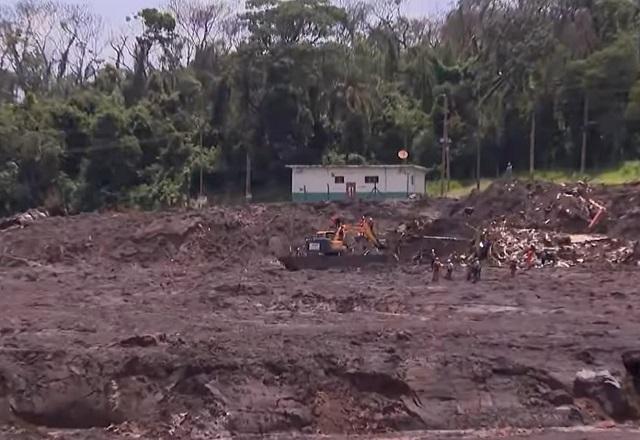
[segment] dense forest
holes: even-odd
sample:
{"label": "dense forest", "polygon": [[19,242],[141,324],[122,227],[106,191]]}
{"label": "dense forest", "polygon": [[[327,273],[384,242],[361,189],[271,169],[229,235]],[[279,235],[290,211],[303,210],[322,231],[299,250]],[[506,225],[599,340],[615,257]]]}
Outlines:
{"label": "dense forest", "polygon": [[455,178],[474,178],[477,164],[483,176],[494,176],[509,163],[522,172],[540,168],[570,168],[582,172],[637,157],[640,151],[639,3],[632,0],[460,0],[447,14],[437,17],[404,16],[402,0],[247,0],[242,8],[226,0],[174,0],[123,19],[121,25],[111,29],[87,7],[47,0],[21,0],[0,8],[0,215],[42,205],[74,212],[114,206],[160,207],[181,204],[199,194],[244,194],[247,169],[255,196],[276,188],[287,188],[289,175],[285,163],[396,163],[398,149],[407,149],[410,162],[424,165],[439,177],[443,143],[450,148],[450,174]]}

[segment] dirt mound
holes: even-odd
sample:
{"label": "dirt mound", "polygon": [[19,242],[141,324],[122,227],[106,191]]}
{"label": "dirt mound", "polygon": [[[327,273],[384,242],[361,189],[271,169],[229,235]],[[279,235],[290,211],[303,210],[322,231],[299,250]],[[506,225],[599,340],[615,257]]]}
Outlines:
{"label": "dirt mound", "polygon": [[213,267],[224,267],[230,264],[244,264],[289,253],[291,246],[298,246],[313,231],[330,227],[330,218],[338,214],[345,222],[355,223],[363,216],[374,217],[377,232],[403,261],[410,261],[418,254],[434,249],[441,256],[466,252],[478,228],[522,228],[571,233],[584,232],[594,214],[587,200],[605,201],[610,213],[607,220],[592,232],[610,232],[617,237],[640,237],[640,209],[635,186],[612,188],[569,187],[545,183],[496,182],[484,192],[473,194],[461,202],[423,200],[415,201],[297,204],[263,204],[213,207],[195,211],[172,211],[157,213],[136,212],[89,214],[67,217],[42,218],[30,223],[0,232],[0,266],[29,266],[45,264],[137,264],[144,267],[155,263],[185,265],[205,263]]}
{"label": "dirt mound", "polygon": [[473,228],[462,219],[431,219],[427,217],[418,217],[403,223],[394,231],[387,234],[388,240],[393,243],[395,251],[400,260],[405,262],[419,259],[421,255],[427,257],[432,249],[440,256],[448,256],[454,254],[461,254],[467,251],[474,232]]}
{"label": "dirt mound", "polygon": [[[618,237],[630,239],[640,238],[640,228],[634,220],[640,217],[640,197],[636,197],[632,189],[593,187],[580,183],[573,185],[561,185],[545,182],[498,181],[494,183],[485,191],[473,194],[454,205],[450,213],[453,218],[465,218],[475,225],[487,226],[491,224],[503,224],[512,227],[551,230],[569,233],[611,233]],[[597,213],[600,205],[607,209],[607,214],[602,221],[590,229],[590,223]]]}
{"label": "dirt mound", "polygon": [[[287,271],[271,262],[273,247],[295,243],[315,230],[328,227],[333,214],[353,223],[363,215],[373,217],[382,238],[401,237],[403,257],[412,257],[415,251],[434,248],[439,254],[454,252],[458,242],[467,248],[478,224],[503,216],[496,224],[534,219],[547,227],[564,222],[559,206],[560,187],[495,186],[456,205],[450,217],[452,201],[244,205],[157,213],[127,212],[44,218],[0,232],[0,306],[5,316],[0,329],[0,434],[6,426],[16,429],[15,439],[32,438],[31,431],[56,434],[68,428],[80,438],[169,438],[173,439],[264,436],[270,433],[298,438],[308,434],[365,435],[404,433],[416,430],[555,427],[589,424],[607,417],[591,412],[569,387],[576,373],[586,367],[620,367],[620,352],[637,349],[638,321],[628,318],[640,305],[637,294],[638,271],[624,266],[521,271],[512,279],[504,268],[488,267],[479,284],[467,283],[462,265],[456,263],[451,281],[432,282],[428,268],[407,263],[363,270]],[[508,257],[531,242],[554,245],[559,236],[546,231],[515,231],[510,225],[496,242],[496,251]],[[563,260],[587,259],[599,252],[618,252],[614,240],[571,242],[569,249],[589,254],[557,254]],[[614,200],[594,188],[592,198],[606,200],[615,214],[631,203],[634,188],[619,188]],[[609,228],[625,226],[612,218]],[[553,205],[549,213],[536,207]]]}
{"label": "dirt mound", "polygon": [[602,200],[606,200],[609,213],[609,233],[618,237],[623,237],[632,240],[640,240],[640,183],[617,186],[602,186],[594,189],[595,196]]}
{"label": "dirt mound", "polygon": [[274,237],[286,248],[291,244],[299,243],[314,230],[329,228],[331,216],[339,215],[347,222],[357,222],[362,215],[373,217],[379,230],[395,227],[402,219],[412,215],[426,203],[422,201],[418,203],[408,202],[382,202],[295,204],[275,204],[213,207],[200,211],[149,213],[141,212],[86,214],[70,217],[47,218],[20,228],[0,232],[0,261],[2,265],[17,265],[65,263],[111,261],[150,264],[160,261],[170,261],[178,263],[205,262],[220,264],[270,256]]}

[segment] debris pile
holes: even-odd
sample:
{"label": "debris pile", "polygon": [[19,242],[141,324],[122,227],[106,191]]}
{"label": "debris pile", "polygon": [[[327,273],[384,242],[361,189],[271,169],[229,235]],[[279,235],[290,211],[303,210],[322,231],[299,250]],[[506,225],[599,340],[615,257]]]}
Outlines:
{"label": "debris pile", "polygon": [[522,261],[526,254],[533,248],[538,260],[550,261],[564,267],[585,263],[628,263],[640,260],[640,245],[630,240],[640,240],[640,184],[612,188],[606,187],[595,187],[583,182],[570,185],[540,182],[502,181],[493,183],[486,191],[472,194],[467,198],[454,204],[450,214],[452,219],[462,220],[468,225],[486,229],[493,246],[491,255],[494,262],[501,265],[512,260]]}
{"label": "debris pile", "polygon": [[555,233],[533,229],[523,229],[511,228],[504,225],[488,229],[488,236],[492,244],[491,256],[494,262],[502,266],[514,259],[519,262],[524,261],[529,250],[533,249],[537,258],[541,264],[550,263],[560,267],[571,267],[579,264],[592,263],[604,263],[615,264],[628,263],[634,260],[634,247],[632,243],[597,234],[571,234]]}
{"label": "debris pile", "polygon": [[617,237],[623,237],[634,240],[640,240],[640,183],[610,187],[606,187],[598,188],[595,192],[596,197],[602,200],[607,200],[610,216],[610,223],[608,229],[608,233]]}
{"label": "debris pile", "polygon": [[573,233],[593,231],[605,232],[607,207],[597,199],[593,188],[581,182],[571,186],[540,182],[528,183],[515,181],[511,182],[497,182],[481,193],[475,193],[454,206],[452,216],[466,218],[475,224],[486,225],[497,219],[513,227],[558,230]]}
{"label": "debris pile", "polygon": [[432,219],[416,218],[401,224],[393,231],[386,234],[396,254],[401,260],[424,261],[429,260],[428,256],[432,250],[439,256],[449,256],[455,254],[463,254],[469,249],[469,245],[474,233],[474,229],[461,220],[453,219]]}
{"label": "debris pile", "polygon": [[31,209],[25,212],[20,213],[10,217],[0,219],[0,231],[15,228],[25,227],[41,219],[48,217],[48,212],[36,209]]}

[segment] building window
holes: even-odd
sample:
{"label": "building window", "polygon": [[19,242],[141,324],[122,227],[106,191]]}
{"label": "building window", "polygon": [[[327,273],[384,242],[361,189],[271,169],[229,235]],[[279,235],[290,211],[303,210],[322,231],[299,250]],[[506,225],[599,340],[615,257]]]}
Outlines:
{"label": "building window", "polygon": [[345,179],[344,176],[335,176],[334,179],[335,184],[343,184],[345,183]]}
{"label": "building window", "polygon": [[365,183],[370,184],[375,184],[379,183],[379,177],[377,176],[365,176]]}

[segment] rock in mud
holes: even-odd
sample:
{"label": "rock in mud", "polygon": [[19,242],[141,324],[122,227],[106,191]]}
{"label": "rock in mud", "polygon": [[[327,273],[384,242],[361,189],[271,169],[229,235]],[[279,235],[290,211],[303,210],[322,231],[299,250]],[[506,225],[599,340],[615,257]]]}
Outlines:
{"label": "rock in mud", "polygon": [[125,348],[140,347],[149,347],[158,345],[158,341],[154,336],[148,335],[144,335],[140,336],[136,336],[125,339],[120,342],[120,346]]}
{"label": "rock in mud", "polygon": [[20,420],[33,425],[51,428],[72,429],[88,429],[98,427],[106,427],[112,424],[118,424],[125,421],[124,416],[115,411],[104,394],[72,390],[59,396],[54,392],[48,392],[41,395],[28,396],[18,401],[12,398],[8,399],[11,413]]}
{"label": "rock in mud", "polygon": [[640,378],[640,350],[634,350],[623,353],[622,358],[623,363],[628,374],[635,378]]}
{"label": "rock in mud", "polygon": [[569,393],[562,389],[555,389],[557,390],[552,390],[545,394],[545,399],[552,404],[558,407],[566,405],[572,405],[574,401],[573,397]]}
{"label": "rock in mud", "polygon": [[640,350],[626,351],[621,357],[627,373],[624,382],[624,390],[630,406],[633,412],[634,419],[640,418]]}
{"label": "rock in mud", "polygon": [[560,417],[563,422],[569,425],[583,425],[585,422],[583,415],[577,407],[573,405],[563,405],[557,407],[555,411],[558,416]]}
{"label": "rock in mud", "polygon": [[599,404],[607,415],[618,421],[624,421],[633,418],[633,413],[625,396],[621,383],[606,370],[597,372],[592,370],[582,370],[576,374],[573,387],[574,397],[591,399]]}

